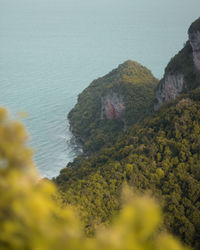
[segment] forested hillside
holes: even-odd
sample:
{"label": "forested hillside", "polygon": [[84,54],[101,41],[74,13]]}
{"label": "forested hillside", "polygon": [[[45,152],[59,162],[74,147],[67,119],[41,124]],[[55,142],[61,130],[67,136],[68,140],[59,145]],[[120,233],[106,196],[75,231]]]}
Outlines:
{"label": "forested hillside", "polygon": [[[150,73],[145,69],[132,62],[127,62],[106,76],[95,81],[79,96],[78,103],[69,115],[74,135],[82,134],[86,138],[83,138],[84,152],[90,152],[89,157],[83,155],[78,157],[60,172],[59,176],[54,180],[58,187],[62,196],[63,203],[76,205],[80,209],[84,230],[89,235],[93,235],[98,224],[109,225],[113,216],[119,212],[121,208],[120,194],[124,185],[128,184],[137,193],[149,193],[158,200],[164,212],[164,230],[168,230],[175,235],[179,237],[182,241],[196,249],[200,249],[200,121],[200,62],[200,19],[197,19],[191,26],[188,33],[189,38],[184,47],[176,56],[172,58],[165,70],[164,76],[156,87],[154,109],[159,111],[154,112],[150,109],[152,102],[152,92],[156,81]],[[117,129],[110,123],[105,126],[100,122],[105,122],[104,115],[99,123],[103,103],[97,99],[104,95],[105,88],[111,89],[120,88],[125,98],[117,99],[124,101],[127,94],[126,105],[126,112],[118,119],[112,119],[110,114],[105,107],[106,122],[121,121],[122,126],[127,125],[125,130]],[[107,100],[108,105],[117,103]],[[125,78],[125,84],[119,85],[123,80]],[[114,136],[113,140],[108,139]]]}
{"label": "forested hillside", "polygon": [[127,183],[134,188],[135,191],[143,193],[148,192],[158,199],[164,210],[165,222],[165,226],[168,230],[176,235],[186,243],[195,246],[198,250],[200,239],[200,170],[199,166],[200,158],[200,88],[181,96],[175,101],[168,104],[162,108],[150,118],[135,126],[122,135],[112,147],[102,149],[99,153],[95,154],[88,158],[80,157],[63,169],[55,181],[62,192],[64,202],[78,206],[81,210],[86,232],[91,234],[96,226],[101,223],[108,224],[113,216],[121,207],[120,199],[120,195],[123,184]]}
{"label": "forested hillside", "polygon": [[138,249],[147,250],[188,250],[170,235],[159,230],[162,224],[162,219],[161,212],[157,204],[149,197],[140,197],[133,196],[130,189],[126,189],[123,194],[124,204],[123,208],[119,214],[108,228],[98,228],[95,237],[88,238],[81,230],[80,222],[77,216],[79,210],[74,207],[69,206],[62,206],[59,196],[54,185],[50,181],[39,179],[32,158],[32,151],[26,146],[27,138],[27,134],[22,124],[17,121],[10,120],[5,109],[0,108],[0,134],[1,138],[0,145],[0,231],[0,250],[53,250],[57,249],[62,250],[72,250],[76,249],[85,250],[134,250]]}

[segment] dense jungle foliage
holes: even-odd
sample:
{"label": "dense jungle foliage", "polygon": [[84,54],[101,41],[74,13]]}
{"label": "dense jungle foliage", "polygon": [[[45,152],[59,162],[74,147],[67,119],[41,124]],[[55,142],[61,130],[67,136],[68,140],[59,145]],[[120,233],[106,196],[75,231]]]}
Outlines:
{"label": "dense jungle foliage", "polygon": [[[114,142],[118,135],[123,129],[123,128],[134,124],[146,114],[149,110],[154,98],[154,90],[158,81],[148,69],[136,62],[131,61],[127,61],[108,74],[94,81],[79,95],[77,104],[75,106],[71,111],[68,116],[72,132],[81,144],[83,144],[83,150],[88,153],[98,151],[103,145],[111,143],[110,145]],[[104,119],[101,118],[101,98],[107,94],[112,94],[116,93],[123,97],[125,106],[125,113],[122,121],[116,121]]]}
{"label": "dense jungle foliage", "polygon": [[159,200],[164,212],[164,224],[166,228],[186,243],[199,249],[200,237],[200,168],[199,168],[200,156],[200,87],[186,94],[182,95],[174,101],[166,105],[153,115],[153,116],[134,126],[121,136],[112,147],[104,148],[98,153],[86,158],[80,156],[72,163],[68,164],[67,168],[63,169],[60,174],[55,180],[62,194],[62,198],[64,202],[78,206],[81,211],[81,215],[83,219],[85,230],[87,234],[93,234],[96,227],[100,224],[109,224],[113,216],[121,208],[120,195],[123,184],[128,183],[137,192],[147,192],[151,194]]}
{"label": "dense jungle foliage", "polygon": [[162,219],[161,212],[158,206],[150,197],[144,196],[140,198],[132,194],[131,189],[125,188],[123,196],[124,204],[120,212],[108,228],[99,228],[96,232],[95,237],[87,238],[81,230],[80,222],[77,217],[76,208],[68,206],[61,206],[59,196],[53,184],[47,180],[40,180],[36,172],[32,159],[32,151],[26,145],[27,135],[21,123],[9,119],[5,109],[0,108],[0,195],[0,250],[53,250],[57,249],[62,250],[133,250],[188,250],[171,236],[165,232],[160,230],[162,223]]}

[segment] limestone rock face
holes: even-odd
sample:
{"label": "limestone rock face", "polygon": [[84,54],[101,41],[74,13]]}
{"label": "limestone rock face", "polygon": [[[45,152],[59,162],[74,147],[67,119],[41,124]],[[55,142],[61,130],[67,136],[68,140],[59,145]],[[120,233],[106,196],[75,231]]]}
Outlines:
{"label": "limestone rock face", "polygon": [[175,100],[176,96],[181,93],[184,83],[184,75],[182,74],[170,74],[168,72],[160,82],[157,88],[156,93],[156,101],[154,105],[154,109],[157,110],[162,106],[162,104],[170,100]]}
{"label": "limestone rock face", "polygon": [[122,121],[124,116],[125,106],[123,99],[124,99],[122,95],[119,94],[114,92],[111,92],[101,98],[101,120],[106,119],[111,120]]}
{"label": "limestone rock face", "polygon": [[200,31],[196,31],[196,32],[189,33],[189,37],[190,43],[192,47],[193,53],[193,58],[194,64],[197,70],[200,71]]}

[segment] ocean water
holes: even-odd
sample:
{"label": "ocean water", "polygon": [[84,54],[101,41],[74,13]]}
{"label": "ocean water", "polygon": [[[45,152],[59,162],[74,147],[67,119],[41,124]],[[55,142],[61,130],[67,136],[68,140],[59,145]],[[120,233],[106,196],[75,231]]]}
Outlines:
{"label": "ocean water", "polygon": [[135,60],[148,67],[156,77],[161,78],[165,67],[172,56],[180,50],[187,39],[187,30],[192,21],[200,16],[200,0],[158,0],[30,0],[0,0],[0,106],[6,106],[13,118],[17,117],[18,112],[26,112],[28,116],[22,120],[27,128],[30,135],[29,145],[35,150],[35,162],[42,176],[52,177],[57,175],[62,168],[75,157],[76,153],[69,141],[71,136],[67,119],[67,114],[76,102],[77,96],[92,80],[104,75],[123,62],[128,59]]}

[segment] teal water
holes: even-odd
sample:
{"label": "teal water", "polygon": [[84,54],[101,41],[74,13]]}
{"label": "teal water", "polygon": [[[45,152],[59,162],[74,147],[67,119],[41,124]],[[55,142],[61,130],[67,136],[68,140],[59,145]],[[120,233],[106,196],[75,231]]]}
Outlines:
{"label": "teal water", "polygon": [[66,117],[69,111],[75,103],[78,94],[94,79],[107,73],[119,64],[128,59],[136,60],[149,68],[158,79],[163,75],[164,69],[171,57],[180,50],[187,39],[187,30],[189,26],[200,14],[200,0],[158,0],[36,0],[0,0],[0,105],[7,107],[12,116],[16,117],[17,112],[25,111],[29,117],[23,120],[30,134],[30,144],[35,150],[35,161],[41,174],[48,177],[56,176],[63,167],[77,154],[69,144],[70,134]]}

